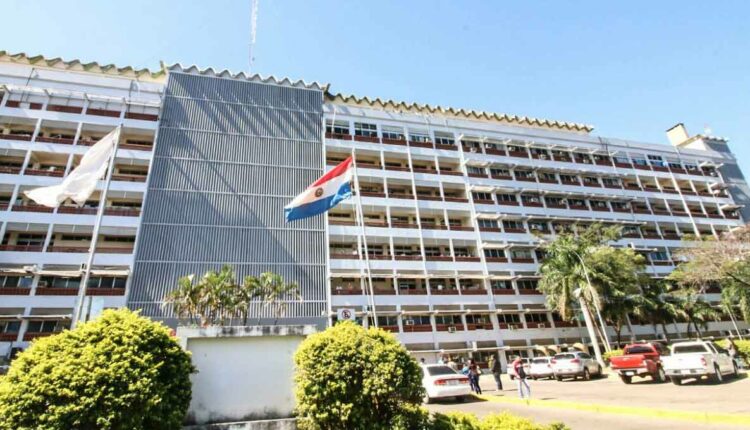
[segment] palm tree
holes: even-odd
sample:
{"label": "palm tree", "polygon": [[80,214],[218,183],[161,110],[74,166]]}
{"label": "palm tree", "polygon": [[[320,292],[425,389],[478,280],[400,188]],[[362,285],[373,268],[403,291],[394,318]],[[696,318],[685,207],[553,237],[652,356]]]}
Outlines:
{"label": "palm tree", "polygon": [[[198,285],[194,283],[194,275],[187,275],[178,279],[178,285],[176,289],[167,294],[164,301],[164,306],[168,305],[172,307],[174,313],[178,319],[188,319],[193,325],[200,313],[201,291]],[[202,325],[204,321],[200,321]]]}
{"label": "palm tree", "polygon": [[719,316],[719,312],[704,299],[701,291],[691,287],[683,287],[670,292],[679,309],[678,315],[687,321],[687,337],[690,338],[691,330],[691,324],[695,329],[696,333],[698,337],[702,337],[701,328],[707,328],[708,322],[715,319]]}
{"label": "palm tree", "polygon": [[[288,306],[289,300],[302,300],[300,293],[298,284],[294,282],[290,283],[286,283],[281,275],[270,272],[263,272],[257,280],[258,284],[258,296],[261,300],[263,308],[271,308],[273,314],[275,318],[274,325],[276,325],[278,318],[284,315]],[[260,314],[258,320],[260,323]]]}
{"label": "palm tree", "polygon": [[584,317],[597,361],[603,362],[591,314],[589,310],[592,306],[599,310],[601,306],[601,298],[598,289],[594,286],[594,281],[599,279],[605,275],[599,273],[600,265],[596,262],[601,260],[592,259],[591,253],[605,243],[619,237],[619,228],[605,228],[598,224],[594,224],[577,235],[566,233],[558,235],[555,240],[545,245],[545,257],[540,268],[541,279],[538,287],[546,296],[547,307],[556,311],[564,320],[569,321],[574,317],[574,309],[579,308]]}

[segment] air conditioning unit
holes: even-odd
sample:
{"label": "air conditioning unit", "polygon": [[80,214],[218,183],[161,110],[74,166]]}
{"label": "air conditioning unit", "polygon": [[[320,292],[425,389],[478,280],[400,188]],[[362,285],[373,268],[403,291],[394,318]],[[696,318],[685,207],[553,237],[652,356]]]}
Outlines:
{"label": "air conditioning unit", "polygon": [[546,328],[546,324],[545,323],[541,323],[537,325],[537,328]]}
{"label": "air conditioning unit", "polygon": [[414,320],[405,320],[404,323],[405,325],[410,326],[414,325]]}
{"label": "air conditioning unit", "polygon": [[456,327],[454,326],[449,326],[448,328],[448,332],[451,333],[455,333],[456,331]]}
{"label": "air conditioning unit", "polygon": [[508,326],[508,330],[511,330],[512,331],[517,329],[517,326],[513,324],[509,325]]}

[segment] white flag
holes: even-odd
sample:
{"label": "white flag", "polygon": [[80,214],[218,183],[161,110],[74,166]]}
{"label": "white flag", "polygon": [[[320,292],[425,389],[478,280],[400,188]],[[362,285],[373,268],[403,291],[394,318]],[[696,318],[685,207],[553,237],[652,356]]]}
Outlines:
{"label": "white flag", "polygon": [[93,145],[83,156],[79,165],[64,178],[61,184],[52,186],[38,188],[27,191],[23,194],[37,203],[49,207],[57,207],[69,197],[81,207],[93,192],[99,179],[103,176],[107,169],[108,162],[112,157],[112,153],[120,132],[120,126]]}

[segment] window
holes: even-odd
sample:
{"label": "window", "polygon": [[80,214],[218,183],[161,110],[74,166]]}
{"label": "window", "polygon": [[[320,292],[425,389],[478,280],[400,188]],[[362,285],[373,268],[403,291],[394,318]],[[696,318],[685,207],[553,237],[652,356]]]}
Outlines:
{"label": "window", "polygon": [[666,165],[662,157],[657,155],[653,155],[649,154],[650,155],[647,155],[649,161],[651,165],[655,166],[666,167]]}
{"label": "window", "polygon": [[556,181],[557,179],[556,175],[555,173],[545,172],[541,172],[540,177],[540,179],[547,181]]}
{"label": "window", "polygon": [[535,195],[533,195],[521,194],[521,199],[524,204],[532,203],[533,204],[541,204],[541,200],[539,196]]}
{"label": "window", "polygon": [[584,185],[585,184],[599,185],[599,183],[598,178],[595,177],[585,176],[583,178]]}
{"label": "window", "polygon": [[430,143],[431,141],[430,135],[422,132],[411,132],[410,130],[409,135],[410,141],[414,142],[425,143]]}
{"label": "window", "polygon": [[33,276],[0,276],[0,287],[7,288],[30,288],[33,280]]}
{"label": "window", "polygon": [[603,182],[605,186],[620,186],[620,184],[619,179],[615,178],[602,178],[602,182]]}
{"label": "window", "polygon": [[501,249],[485,249],[484,252],[485,256],[489,258],[504,258],[505,256],[505,252]]}
{"label": "window", "polygon": [[544,222],[533,221],[529,221],[528,224],[530,230],[533,231],[546,232],[547,230],[547,224]]}
{"label": "window", "polygon": [[522,222],[513,220],[505,220],[504,219],[503,224],[504,229],[525,230],[525,229]]}
{"label": "window", "polygon": [[682,164],[678,161],[668,160],[668,166],[673,169],[681,169],[683,168]]}
{"label": "window", "polygon": [[608,208],[607,203],[604,201],[594,200],[590,200],[591,206],[595,208],[599,208],[606,209]]}
{"label": "window", "polygon": [[534,179],[534,175],[533,171],[519,170],[515,170],[515,174],[516,178],[530,179]]}
{"label": "window", "polygon": [[512,290],[513,288],[511,281],[505,280],[492,280],[490,283],[492,289],[497,290]]}
{"label": "window", "polygon": [[490,324],[491,322],[489,316],[485,314],[468,314],[470,315],[466,315],[466,320],[467,324]]}
{"label": "window", "polygon": [[68,327],[68,323],[57,321],[48,320],[46,321],[30,321],[28,325],[27,332],[36,333],[52,333],[59,332]]}
{"label": "window", "polygon": [[517,285],[519,289],[537,289],[537,281],[535,280],[523,279],[525,280],[520,280],[516,281]]}
{"label": "window", "polygon": [[435,318],[435,323],[439,325],[462,325],[461,319],[459,315],[436,315]]}
{"label": "window", "polygon": [[126,282],[126,278],[122,277],[93,277],[88,280],[87,288],[120,288],[124,289]]}
{"label": "window", "polygon": [[354,124],[355,136],[373,137],[377,137],[377,125],[373,124],[355,122]]}
{"label": "window", "polygon": [[473,192],[472,195],[475,200],[492,200],[492,195],[491,193],[481,192]]}
{"label": "window", "polygon": [[9,334],[14,333],[18,333],[20,329],[21,323],[20,321],[0,321],[0,333],[5,333]]}
{"label": "window", "polygon": [[349,135],[349,123],[346,121],[337,121],[334,123],[328,119],[326,122],[326,133],[342,134]]}
{"label": "window", "polygon": [[624,164],[630,164],[630,159],[624,156],[613,156],[613,159],[615,163]]}
{"label": "window", "polygon": [[624,210],[628,208],[627,204],[624,202],[612,201],[610,203],[613,209],[617,209]]}
{"label": "window", "polygon": [[510,176],[510,171],[506,169],[502,168],[491,168],[490,171],[493,176]]}
{"label": "window", "polygon": [[135,237],[131,236],[105,236],[103,240],[109,242],[130,243],[134,243],[135,241]]}
{"label": "window", "polygon": [[587,206],[585,200],[579,199],[568,199],[568,201],[569,205],[574,206],[585,207]]}
{"label": "window", "polygon": [[382,127],[382,134],[384,139],[399,140],[405,140],[405,135],[404,137],[403,129],[394,127]]}
{"label": "window", "polygon": [[563,199],[559,197],[555,197],[547,196],[545,198],[547,205],[554,206],[563,206],[565,205]]}
{"label": "window", "polygon": [[515,260],[518,259],[525,260],[529,260],[533,259],[533,257],[530,251],[525,249],[513,249],[515,250],[511,250],[511,258]]}
{"label": "window", "polygon": [[516,196],[512,194],[497,194],[496,197],[499,203],[500,202],[516,202]]}
{"label": "window", "polygon": [[469,166],[467,167],[467,171],[469,174],[473,174],[484,175],[485,173],[484,169],[482,168],[477,167],[473,166]]}
{"label": "window", "polygon": [[545,313],[528,313],[524,315],[527,322],[543,323],[547,323],[548,321],[547,314]]}
{"label": "window", "polygon": [[564,182],[573,183],[579,183],[578,179],[577,177],[572,175],[560,174],[560,180]]}
{"label": "window", "polygon": [[426,315],[411,315],[403,318],[403,322],[405,326],[414,325],[431,325],[430,316]]}
{"label": "window", "polygon": [[397,326],[398,324],[398,320],[396,316],[379,316],[378,315],[377,320],[379,326]]}
{"label": "window", "polygon": [[479,142],[475,141],[470,141],[466,140],[466,141],[462,140],[462,146],[463,146],[472,150],[472,152],[477,152],[480,150],[481,146]]}
{"label": "window", "polygon": [[76,289],[80,286],[81,280],[80,278],[72,278],[49,276],[45,276],[40,278],[39,285],[40,287],[55,288],[74,288]]}
{"label": "window", "polygon": [[83,235],[67,235],[63,234],[65,235],[61,235],[60,240],[63,241],[89,241],[91,240],[91,236]]}
{"label": "window", "polygon": [[478,219],[478,223],[479,227],[490,228],[497,228],[497,222],[493,220],[483,219]]}
{"label": "window", "polygon": [[516,313],[510,314],[500,313],[502,314],[498,314],[498,319],[500,323],[511,324],[516,324],[520,323],[520,318],[518,314]]}
{"label": "window", "polygon": [[663,250],[657,250],[659,251],[651,252],[650,255],[650,259],[653,261],[668,261],[669,259],[668,254]]}
{"label": "window", "polygon": [[648,163],[645,158],[642,157],[644,156],[638,155],[635,156],[634,155],[632,161],[634,165],[647,166],[648,166]]}
{"label": "window", "polygon": [[453,146],[455,143],[455,141],[452,134],[440,132],[435,132],[435,140],[436,144],[441,145],[449,145]]}
{"label": "window", "polygon": [[472,255],[469,249],[464,247],[454,247],[454,253],[456,257],[471,257]]}
{"label": "window", "polygon": [[44,234],[18,234],[16,244],[20,246],[41,246],[44,244],[45,236]]}
{"label": "window", "polygon": [[420,255],[419,251],[409,246],[394,246],[394,253],[397,255],[405,256],[416,255]]}

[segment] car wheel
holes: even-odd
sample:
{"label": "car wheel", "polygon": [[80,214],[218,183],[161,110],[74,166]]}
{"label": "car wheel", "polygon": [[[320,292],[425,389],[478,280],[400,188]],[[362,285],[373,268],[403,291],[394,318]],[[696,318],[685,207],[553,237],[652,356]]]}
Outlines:
{"label": "car wheel", "polygon": [[620,379],[626,384],[631,384],[632,380],[632,377],[630,376],[620,375]]}
{"label": "car wheel", "polygon": [[587,381],[588,381],[591,379],[591,375],[588,369],[589,368],[585,368],[583,372],[583,379]]}
{"label": "car wheel", "polygon": [[433,400],[429,395],[425,395],[424,399],[423,400],[425,404],[429,404],[433,402]]}
{"label": "car wheel", "polygon": [[658,367],[657,370],[656,374],[654,376],[654,382],[661,383],[665,382],[667,378],[665,373],[662,367]]}
{"label": "car wheel", "polygon": [[733,370],[732,377],[736,379],[737,378],[739,378],[739,371],[736,363],[733,362]]}
{"label": "car wheel", "polygon": [[557,381],[561,381],[563,380],[562,376],[555,376],[555,378]]}
{"label": "car wheel", "polygon": [[714,373],[710,378],[713,383],[718,384],[722,383],[723,381],[723,376],[718,366],[714,365]]}
{"label": "car wheel", "polygon": [[470,396],[456,396],[455,399],[458,402],[462,403],[468,401],[469,397]]}
{"label": "car wheel", "polygon": [[597,378],[599,378],[603,377],[603,369],[600,365],[599,367],[598,365]]}
{"label": "car wheel", "polygon": [[681,379],[676,377],[672,377],[671,380],[671,382],[675,385],[681,385],[682,381]]}

